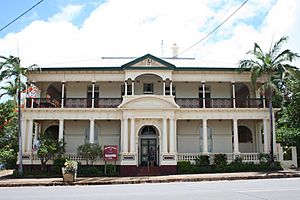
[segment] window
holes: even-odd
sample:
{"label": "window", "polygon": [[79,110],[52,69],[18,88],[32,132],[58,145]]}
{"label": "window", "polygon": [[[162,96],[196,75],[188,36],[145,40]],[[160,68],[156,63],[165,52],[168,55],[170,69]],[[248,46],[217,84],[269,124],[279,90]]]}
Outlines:
{"label": "window", "polygon": [[248,127],[244,126],[238,126],[238,135],[239,143],[253,143],[253,139],[251,130]]}
{"label": "window", "polygon": [[[132,93],[132,85],[127,85],[127,95],[131,95]],[[121,85],[121,96],[124,96],[125,94],[125,85]]]}
{"label": "window", "polygon": [[[166,86],[165,89],[165,93],[166,95],[170,95],[170,86]],[[176,87],[174,86],[172,86],[172,95],[175,96],[176,96]]]}
{"label": "window", "polygon": [[144,94],[153,94],[154,92],[154,90],[153,83],[144,83]]}
{"label": "window", "polygon": [[[98,138],[99,130],[97,126],[95,124],[94,129],[94,143],[97,143],[95,144],[99,143]],[[85,141],[83,142],[88,143],[91,141],[89,140],[90,134],[90,127],[86,127],[85,130]]]}
{"label": "window", "polygon": [[[212,128],[207,127],[207,135],[208,139],[207,137],[208,147],[208,152],[213,152],[213,143],[212,132]],[[200,152],[203,152],[203,129],[201,126],[200,131]]]}

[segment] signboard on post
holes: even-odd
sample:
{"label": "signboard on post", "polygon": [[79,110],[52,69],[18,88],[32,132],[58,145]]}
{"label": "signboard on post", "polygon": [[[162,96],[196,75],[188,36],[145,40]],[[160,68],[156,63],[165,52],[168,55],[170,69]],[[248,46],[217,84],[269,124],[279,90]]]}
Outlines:
{"label": "signboard on post", "polygon": [[118,159],[118,146],[116,145],[105,145],[104,148],[104,156],[103,156],[105,161],[117,161]]}

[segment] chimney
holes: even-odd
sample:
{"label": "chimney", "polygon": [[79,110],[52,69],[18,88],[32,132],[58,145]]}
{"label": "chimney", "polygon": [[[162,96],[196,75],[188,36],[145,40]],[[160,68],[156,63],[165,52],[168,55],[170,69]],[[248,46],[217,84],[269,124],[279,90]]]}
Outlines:
{"label": "chimney", "polygon": [[178,54],[178,50],[179,48],[176,43],[173,43],[172,49],[173,57],[173,58],[177,58]]}

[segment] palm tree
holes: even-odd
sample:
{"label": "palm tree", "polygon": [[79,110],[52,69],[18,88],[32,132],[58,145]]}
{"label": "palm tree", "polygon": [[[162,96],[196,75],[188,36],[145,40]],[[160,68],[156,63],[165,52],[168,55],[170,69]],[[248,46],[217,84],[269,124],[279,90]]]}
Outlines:
{"label": "palm tree", "polygon": [[24,83],[22,83],[22,79],[25,79],[25,76],[28,70],[32,70],[36,68],[38,66],[36,65],[32,65],[27,68],[23,68],[20,63],[20,59],[18,57],[10,56],[8,57],[0,56],[0,58],[5,61],[0,62],[0,82],[2,81],[6,81],[13,80],[14,82],[15,83],[9,85],[13,86],[8,88],[7,93],[10,93],[10,95],[19,97],[17,102],[18,106],[18,122],[19,128],[18,126],[19,146],[19,174],[21,175],[23,174],[22,157],[22,150],[21,119],[21,97],[22,85],[24,85]]}
{"label": "palm tree", "polygon": [[295,67],[288,64],[300,56],[289,49],[284,50],[280,51],[282,44],[288,40],[288,36],[284,36],[281,38],[271,46],[268,52],[263,52],[260,46],[256,42],[254,45],[254,49],[247,52],[247,54],[250,54],[252,58],[250,59],[241,60],[238,65],[241,70],[249,69],[251,73],[251,80],[252,84],[256,83],[257,79],[263,76],[267,76],[267,82],[263,86],[265,91],[267,91],[269,102],[270,128],[271,144],[271,148],[270,152],[271,156],[271,164],[275,163],[274,162],[273,131],[273,114],[272,97],[274,90],[276,87],[272,82],[272,78],[276,75],[277,78],[283,79],[285,75],[291,72]]}
{"label": "palm tree", "polygon": [[[13,97],[14,102],[17,103],[18,85],[15,81],[11,81],[11,80],[7,82],[7,85],[2,86],[1,85],[0,90],[4,90],[5,92],[0,95],[0,98],[4,96],[8,96]],[[25,84],[21,82],[21,90],[22,92],[25,88]]]}

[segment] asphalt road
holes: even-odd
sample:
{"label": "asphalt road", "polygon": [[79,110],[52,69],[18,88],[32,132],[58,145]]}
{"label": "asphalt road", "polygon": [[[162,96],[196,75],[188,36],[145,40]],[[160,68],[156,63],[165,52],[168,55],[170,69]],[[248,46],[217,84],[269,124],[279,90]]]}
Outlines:
{"label": "asphalt road", "polygon": [[188,200],[209,200],[213,199],[230,200],[257,200],[261,199],[266,200],[280,200],[284,199],[293,200],[300,200],[300,178],[290,178],[288,179],[267,179],[251,180],[204,182],[165,183],[161,184],[146,184],[124,185],[110,185],[88,186],[65,186],[43,187],[22,187],[0,188],[0,199],[3,200],[54,200],[99,200],[103,199],[108,200],[116,200],[121,199],[128,200],[177,200],[181,199]]}

